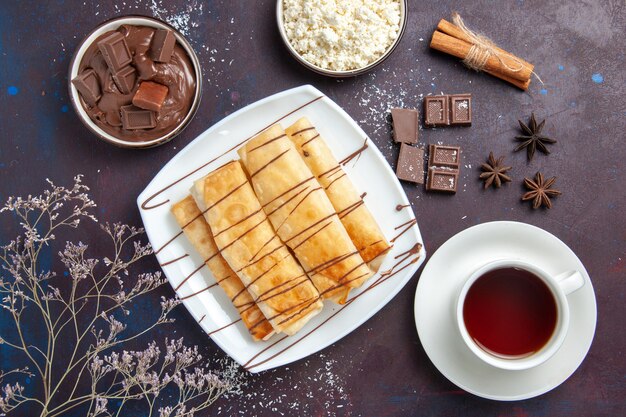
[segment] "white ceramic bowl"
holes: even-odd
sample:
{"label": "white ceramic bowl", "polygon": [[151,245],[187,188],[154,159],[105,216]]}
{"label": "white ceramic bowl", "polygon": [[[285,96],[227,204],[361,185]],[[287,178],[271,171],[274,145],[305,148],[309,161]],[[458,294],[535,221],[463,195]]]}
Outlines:
{"label": "white ceramic bowl", "polygon": [[332,70],[320,67],[313,64],[304,59],[299,53],[291,44],[287,36],[284,25],[283,0],[277,0],[276,13],[278,27],[282,40],[289,51],[300,64],[317,73],[328,76],[337,78],[350,77],[366,73],[380,64],[390,56],[399,43],[404,33],[407,24],[408,16],[408,5],[407,0],[400,0],[400,26],[397,37],[394,41],[380,57],[371,63],[361,68],[342,71]]}
{"label": "white ceramic bowl", "polygon": [[[157,146],[168,142],[180,133],[192,119],[198,109],[201,98],[202,86],[202,74],[199,61],[193,49],[189,43],[178,30],[164,22],[153,18],[142,16],[124,16],[107,21],[98,26],[82,40],[72,58],[70,65],[68,82],[70,98],[75,112],[86,127],[102,140],[120,147],[131,148],[147,148]],[[102,129],[95,123],[91,119],[85,110],[84,103],[77,90],[70,81],[77,76],[80,64],[87,49],[100,35],[108,31],[115,30],[124,24],[131,25],[152,27],[160,29],[168,29],[174,32],[177,41],[184,49],[190,58],[195,72],[196,84],[195,95],[189,112],[176,128],[168,133],[157,138],[146,141],[129,141],[115,137]]]}

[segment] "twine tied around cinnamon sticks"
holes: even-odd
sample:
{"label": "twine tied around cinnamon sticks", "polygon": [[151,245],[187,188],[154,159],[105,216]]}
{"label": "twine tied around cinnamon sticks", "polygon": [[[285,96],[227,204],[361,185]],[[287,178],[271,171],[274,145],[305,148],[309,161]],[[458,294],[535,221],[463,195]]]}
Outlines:
{"label": "twine tied around cinnamon sticks", "polygon": [[467,27],[458,13],[453,13],[452,24],[444,19],[440,20],[436,30],[433,34],[430,46],[435,49],[463,59],[465,65],[477,71],[483,71],[506,81],[523,90],[527,90],[531,80],[531,76],[535,75],[541,83],[541,79],[533,72],[535,66],[500,48],[489,38],[473,31]]}

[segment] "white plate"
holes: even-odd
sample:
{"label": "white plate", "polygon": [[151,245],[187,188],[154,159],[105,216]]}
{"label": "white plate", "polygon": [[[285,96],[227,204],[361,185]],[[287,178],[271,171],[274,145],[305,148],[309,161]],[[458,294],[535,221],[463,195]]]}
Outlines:
{"label": "white plate", "polygon": [[351,298],[356,298],[342,307],[327,302],[322,312],[315,317],[298,333],[291,337],[276,335],[267,342],[254,342],[241,322],[235,323],[217,332],[213,332],[239,319],[239,315],[219,286],[201,291],[216,281],[183,235],[173,239],[181,230],[170,212],[170,206],[186,196],[193,182],[229,160],[237,158],[236,149],[245,141],[279,120],[285,128],[304,115],[311,120],[339,160],[361,148],[366,141],[368,148],[357,158],[343,167],[359,190],[366,193],[365,202],[377,220],[385,236],[390,240],[405,229],[399,225],[415,220],[411,208],[396,210],[396,206],[410,204],[395,175],[381,153],[352,118],[335,103],[316,89],[307,85],[279,93],[250,105],[227,117],[203,133],[175,156],[156,176],[141,194],[137,201],[149,240],[155,249],[157,257],[170,283],[176,288],[191,274],[177,292],[181,298],[202,291],[198,295],[182,300],[192,316],[225,352],[252,372],[266,370],[298,360],[322,349],[351,332],[378,311],[397,294],[414,274],[427,255],[422,246],[418,258],[403,255],[422,240],[417,224],[411,227],[395,241],[394,246],[385,259],[380,271],[390,270],[396,264],[393,275],[382,278],[379,272],[361,288],[351,293]]}
{"label": "white plate", "polygon": [[[560,385],[576,370],[588,352],[594,335],[596,323],[596,302],[593,287],[588,274],[580,260],[562,241],[542,229],[523,223],[503,221],[480,224],[465,230],[452,237],[437,250],[423,270],[416,290],[415,303],[415,318],[418,334],[426,353],[442,374],[459,387],[475,395],[490,399],[506,401],[526,399],[540,395]],[[455,307],[458,294],[466,278],[483,263],[506,258],[514,258],[534,264],[549,273],[555,274],[569,270],[579,270],[586,282],[583,287],[567,296],[570,308],[570,326],[564,343],[551,359],[534,368],[520,371],[504,370],[487,365],[476,357],[463,342],[455,322]]]}

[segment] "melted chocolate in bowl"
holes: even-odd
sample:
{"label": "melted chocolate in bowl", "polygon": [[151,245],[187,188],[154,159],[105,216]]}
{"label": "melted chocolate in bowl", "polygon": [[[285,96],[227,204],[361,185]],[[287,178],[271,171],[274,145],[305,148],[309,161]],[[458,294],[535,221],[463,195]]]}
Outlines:
{"label": "melted chocolate in bowl", "polygon": [[[92,121],[104,131],[119,139],[132,142],[141,142],[153,140],[166,135],[178,127],[189,113],[195,99],[196,81],[194,67],[188,55],[181,45],[176,43],[171,59],[166,63],[155,62],[150,58],[149,49],[152,38],[157,29],[145,26],[123,25],[116,30],[103,33],[88,47],[80,63],[78,74],[90,69],[95,71],[100,83],[102,96],[96,105],[91,107],[81,100],[82,105]],[[168,87],[168,93],[160,111],[156,115],[156,125],[153,129],[123,130],[120,114],[120,107],[131,104],[133,97],[141,81],[150,80]],[[115,31],[123,34],[133,59],[131,64],[138,72],[131,94],[122,94],[113,81],[112,74],[98,47],[98,42]]]}

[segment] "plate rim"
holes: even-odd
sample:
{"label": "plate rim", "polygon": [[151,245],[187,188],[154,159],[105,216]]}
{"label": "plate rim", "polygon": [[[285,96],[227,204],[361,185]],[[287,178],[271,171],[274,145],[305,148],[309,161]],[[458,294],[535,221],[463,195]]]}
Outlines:
{"label": "plate rim", "polygon": [[[566,382],[578,369],[588,354],[593,342],[597,328],[597,301],[595,295],[595,291],[589,274],[581,260],[569,246],[555,235],[537,226],[527,223],[517,221],[505,220],[500,221],[491,221],[477,224],[460,231],[448,239],[434,252],[429,261],[423,269],[415,291],[414,304],[414,319],[418,337],[426,355],[438,372],[455,385],[467,392],[475,396],[491,400],[507,402],[525,400],[537,397],[551,391]],[[459,382],[456,378],[451,377],[448,372],[443,372],[438,365],[432,358],[430,353],[423,340],[423,333],[420,329],[418,314],[418,295],[423,274],[428,272],[429,268],[429,264],[432,264],[433,259],[437,260],[437,254],[443,248],[461,235],[471,231],[487,227],[498,227],[498,226],[521,227],[554,239],[556,243],[560,245],[575,259],[581,264],[583,268],[582,272],[590,292],[594,312],[593,325],[593,329],[589,337],[589,340],[581,359],[571,371],[567,370],[566,374],[563,378],[559,378],[559,382],[555,384],[548,384],[547,388],[545,387],[521,394],[508,396],[485,394],[464,384]],[[512,374],[520,371],[506,371]],[[554,357],[558,357],[559,353],[557,350]]]}
{"label": "plate rim", "polygon": [[[146,199],[155,192],[152,188],[159,189],[160,176],[187,154],[189,148],[197,146],[197,142],[205,140],[207,136],[219,131],[221,126],[242,115],[266,104],[287,97],[301,94],[310,96],[318,99],[345,120],[354,131],[368,141],[368,149],[374,152],[375,157],[385,171],[385,177],[391,179],[388,183],[392,183],[401,198],[400,204],[410,204],[407,196],[402,186],[396,177],[385,157],[375,143],[349,114],[329,97],[310,84],[306,84],[279,92],[256,101],[219,120],[198,135],[175,155],[156,173],[148,184],[138,196],[136,202],[145,227],[145,216],[149,216],[148,211],[142,207]],[[419,252],[420,257],[418,261],[408,266],[402,273],[399,280],[394,280],[395,284],[375,307],[372,312],[355,321],[333,337],[327,339],[313,350],[304,355],[291,360],[287,355],[283,361],[279,358],[268,360],[248,371],[255,373],[285,365],[305,358],[326,348],[351,333],[372,317],[386,305],[399,293],[414,276],[425,260],[427,255],[424,243],[414,211],[411,210],[408,217],[411,222],[414,218],[417,222],[410,228],[408,234],[413,236],[422,246]],[[203,331],[229,356],[241,365],[244,364],[229,354],[230,349],[226,349],[226,344],[218,337],[213,337],[194,314],[195,310],[188,305],[189,300],[185,299],[181,302]],[[332,306],[340,308],[328,318],[328,321],[343,310],[343,306]],[[273,350],[261,352],[255,360],[267,353],[272,354]],[[170,285],[174,286],[167,273],[163,271]],[[150,241],[150,235],[146,227],[147,236]],[[304,338],[309,334],[302,333]]]}

